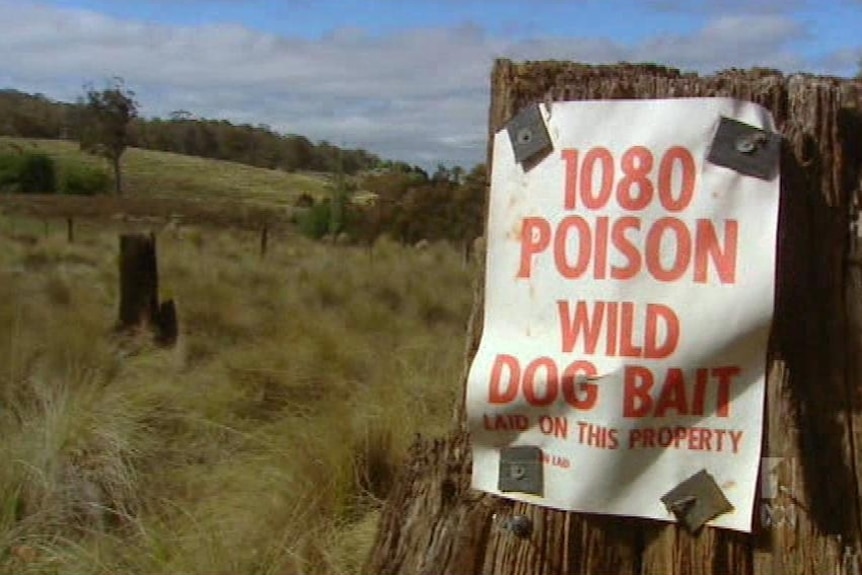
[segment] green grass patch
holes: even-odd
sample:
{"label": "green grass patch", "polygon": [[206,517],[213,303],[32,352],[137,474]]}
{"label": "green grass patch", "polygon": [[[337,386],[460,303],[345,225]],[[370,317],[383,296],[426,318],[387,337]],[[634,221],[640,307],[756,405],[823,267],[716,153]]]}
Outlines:
{"label": "green grass patch", "polygon": [[[327,180],[324,176],[280,171],[253,167],[237,163],[134,148],[129,148],[122,158],[124,189],[127,194],[142,197],[203,200],[222,199],[245,202],[252,205],[290,207],[304,193],[319,199],[326,195]],[[0,153],[35,152],[47,154],[58,163],[61,181],[66,170],[72,170],[73,165],[105,170],[109,167],[104,159],[80,151],[77,142],[0,137]]]}

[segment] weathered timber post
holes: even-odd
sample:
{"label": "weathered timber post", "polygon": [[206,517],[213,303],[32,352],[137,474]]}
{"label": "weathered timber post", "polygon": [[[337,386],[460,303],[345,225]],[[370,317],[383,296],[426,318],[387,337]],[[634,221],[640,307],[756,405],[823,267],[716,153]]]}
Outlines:
{"label": "weathered timber post", "polygon": [[156,342],[162,345],[172,345],[176,340],[178,332],[175,304],[171,299],[159,304],[158,285],[158,277],[155,235],[125,234],[120,236],[120,302],[118,324],[119,330],[134,330],[145,328],[154,331]]}
{"label": "weathered timber post", "polygon": [[260,243],[260,257],[264,258],[266,254],[268,246],[268,240],[269,234],[268,223],[264,222],[261,230]]}
{"label": "weathered timber post", "polygon": [[125,328],[134,328],[154,324],[159,312],[158,291],[158,278],[155,239],[154,235],[129,234],[120,236],[120,295],[119,326]]}
{"label": "weathered timber post", "polygon": [[[769,353],[763,457],[780,459],[777,482],[791,488],[757,501],[753,535],[706,527],[693,536],[677,525],[645,520],[565,512],[513,502],[470,490],[470,449],[462,404],[452,434],[445,440],[417,441],[384,509],[377,538],[364,570],[370,574],[630,574],[765,575],[826,573],[844,575],[860,573],[862,469],[862,277],[849,220],[859,190],[862,167],[862,83],[807,75],[784,76],[771,70],[729,71],[704,78],[655,65],[588,66],[562,62],[515,63],[499,59],[492,72],[489,126],[491,136],[528,103],[545,101],[722,96],[754,101],[770,110],[783,137],[775,315]],[[467,338],[467,360],[475,355],[482,333],[484,292],[479,282]],[[505,519],[517,514],[532,519],[532,532],[523,538],[503,528]]]}
{"label": "weathered timber post", "polygon": [[156,343],[163,346],[172,346],[176,343],[178,336],[178,322],[175,302],[170,299],[160,303],[157,319],[155,334]]}
{"label": "weathered timber post", "polygon": [[67,239],[68,243],[74,243],[74,221],[72,217],[67,217],[66,221],[67,225]]}

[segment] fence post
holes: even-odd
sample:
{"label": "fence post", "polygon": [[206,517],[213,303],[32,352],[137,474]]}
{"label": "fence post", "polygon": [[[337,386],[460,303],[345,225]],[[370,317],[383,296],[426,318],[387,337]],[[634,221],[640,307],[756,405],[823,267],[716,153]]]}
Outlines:
{"label": "fence post", "polygon": [[268,246],[268,235],[269,231],[267,222],[264,222],[261,230],[260,243],[260,257],[264,258],[266,254]]}
{"label": "fence post", "polygon": [[[753,534],[705,528],[693,536],[675,524],[629,518],[571,513],[509,501],[470,490],[470,448],[462,403],[455,428],[445,440],[416,441],[383,510],[377,537],[364,569],[366,573],[536,574],[659,574],[668,573],[765,575],[823,573],[849,574],[859,572],[862,479],[862,392],[862,268],[849,262],[851,205],[862,175],[862,82],[807,76],[784,76],[771,70],[732,70],[704,78],[655,65],[589,66],[563,62],[516,63],[498,59],[491,75],[490,135],[496,133],[526,104],[544,101],[723,96],[753,101],[770,110],[783,137],[775,316],[769,354],[763,455],[778,460],[777,490],[758,500]],[[467,364],[477,351],[483,324],[484,284],[478,281],[468,337]],[[517,533],[498,520],[517,514],[531,519],[533,529]]]}
{"label": "fence post", "polygon": [[118,329],[122,331],[134,331],[146,328],[154,332],[156,342],[163,345],[172,345],[177,340],[178,330],[175,303],[171,300],[159,304],[158,276],[155,234],[122,234],[120,238],[120,299]]}

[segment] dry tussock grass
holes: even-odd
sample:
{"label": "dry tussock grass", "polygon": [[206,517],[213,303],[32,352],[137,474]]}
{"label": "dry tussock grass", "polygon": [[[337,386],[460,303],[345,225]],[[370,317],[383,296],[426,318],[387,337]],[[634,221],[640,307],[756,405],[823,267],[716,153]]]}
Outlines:
{"label": "dry tussock grass", "polygon": [[470,305],[472,272],[463,268],[455,250],[440,244],[420,253],[383,240],[371,250],[309,243],[297,238],[273,238],[266,258],[258,257],[256,235],[211,229],[159,236],[161,293],[178,301],[182,337],[174,350],[155,349],[146,342],[117,341],[110,333],[117,309],[116,230],[97,226],[82,230],[70,246],[60,225],[47,234],[41,222],[0,221],[0,398],[0,571],[27,573],[112,572],[181,573],[356,573],[373,538],[380,506],[416,433],[437,434],[447,429],[459,390],[463,333]]}

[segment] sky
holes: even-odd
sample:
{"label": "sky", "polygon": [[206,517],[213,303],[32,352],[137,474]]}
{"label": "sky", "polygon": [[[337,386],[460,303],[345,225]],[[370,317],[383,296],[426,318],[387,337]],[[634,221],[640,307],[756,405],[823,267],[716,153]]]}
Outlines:
{"label": "sky", "polygon": [[858,73],[862,56],[862,0],[355,0],[0,0],[0,85],[71,102],[82,94],[85,83],[101,86],[117,75],[135,92],[143,117],[166,117],[174,110],[186,110],[197,116],[266,126],[283,133],[293,133],[343,146],[363,148],[384,157],[427,167],[460,165],[468,168],[484,159],[489,99],[489,76],[495,58],[572,60],[585,63],[652,62],[706,74],[728,68],[771,67],[787,73],[802,72],[850,77]]}

